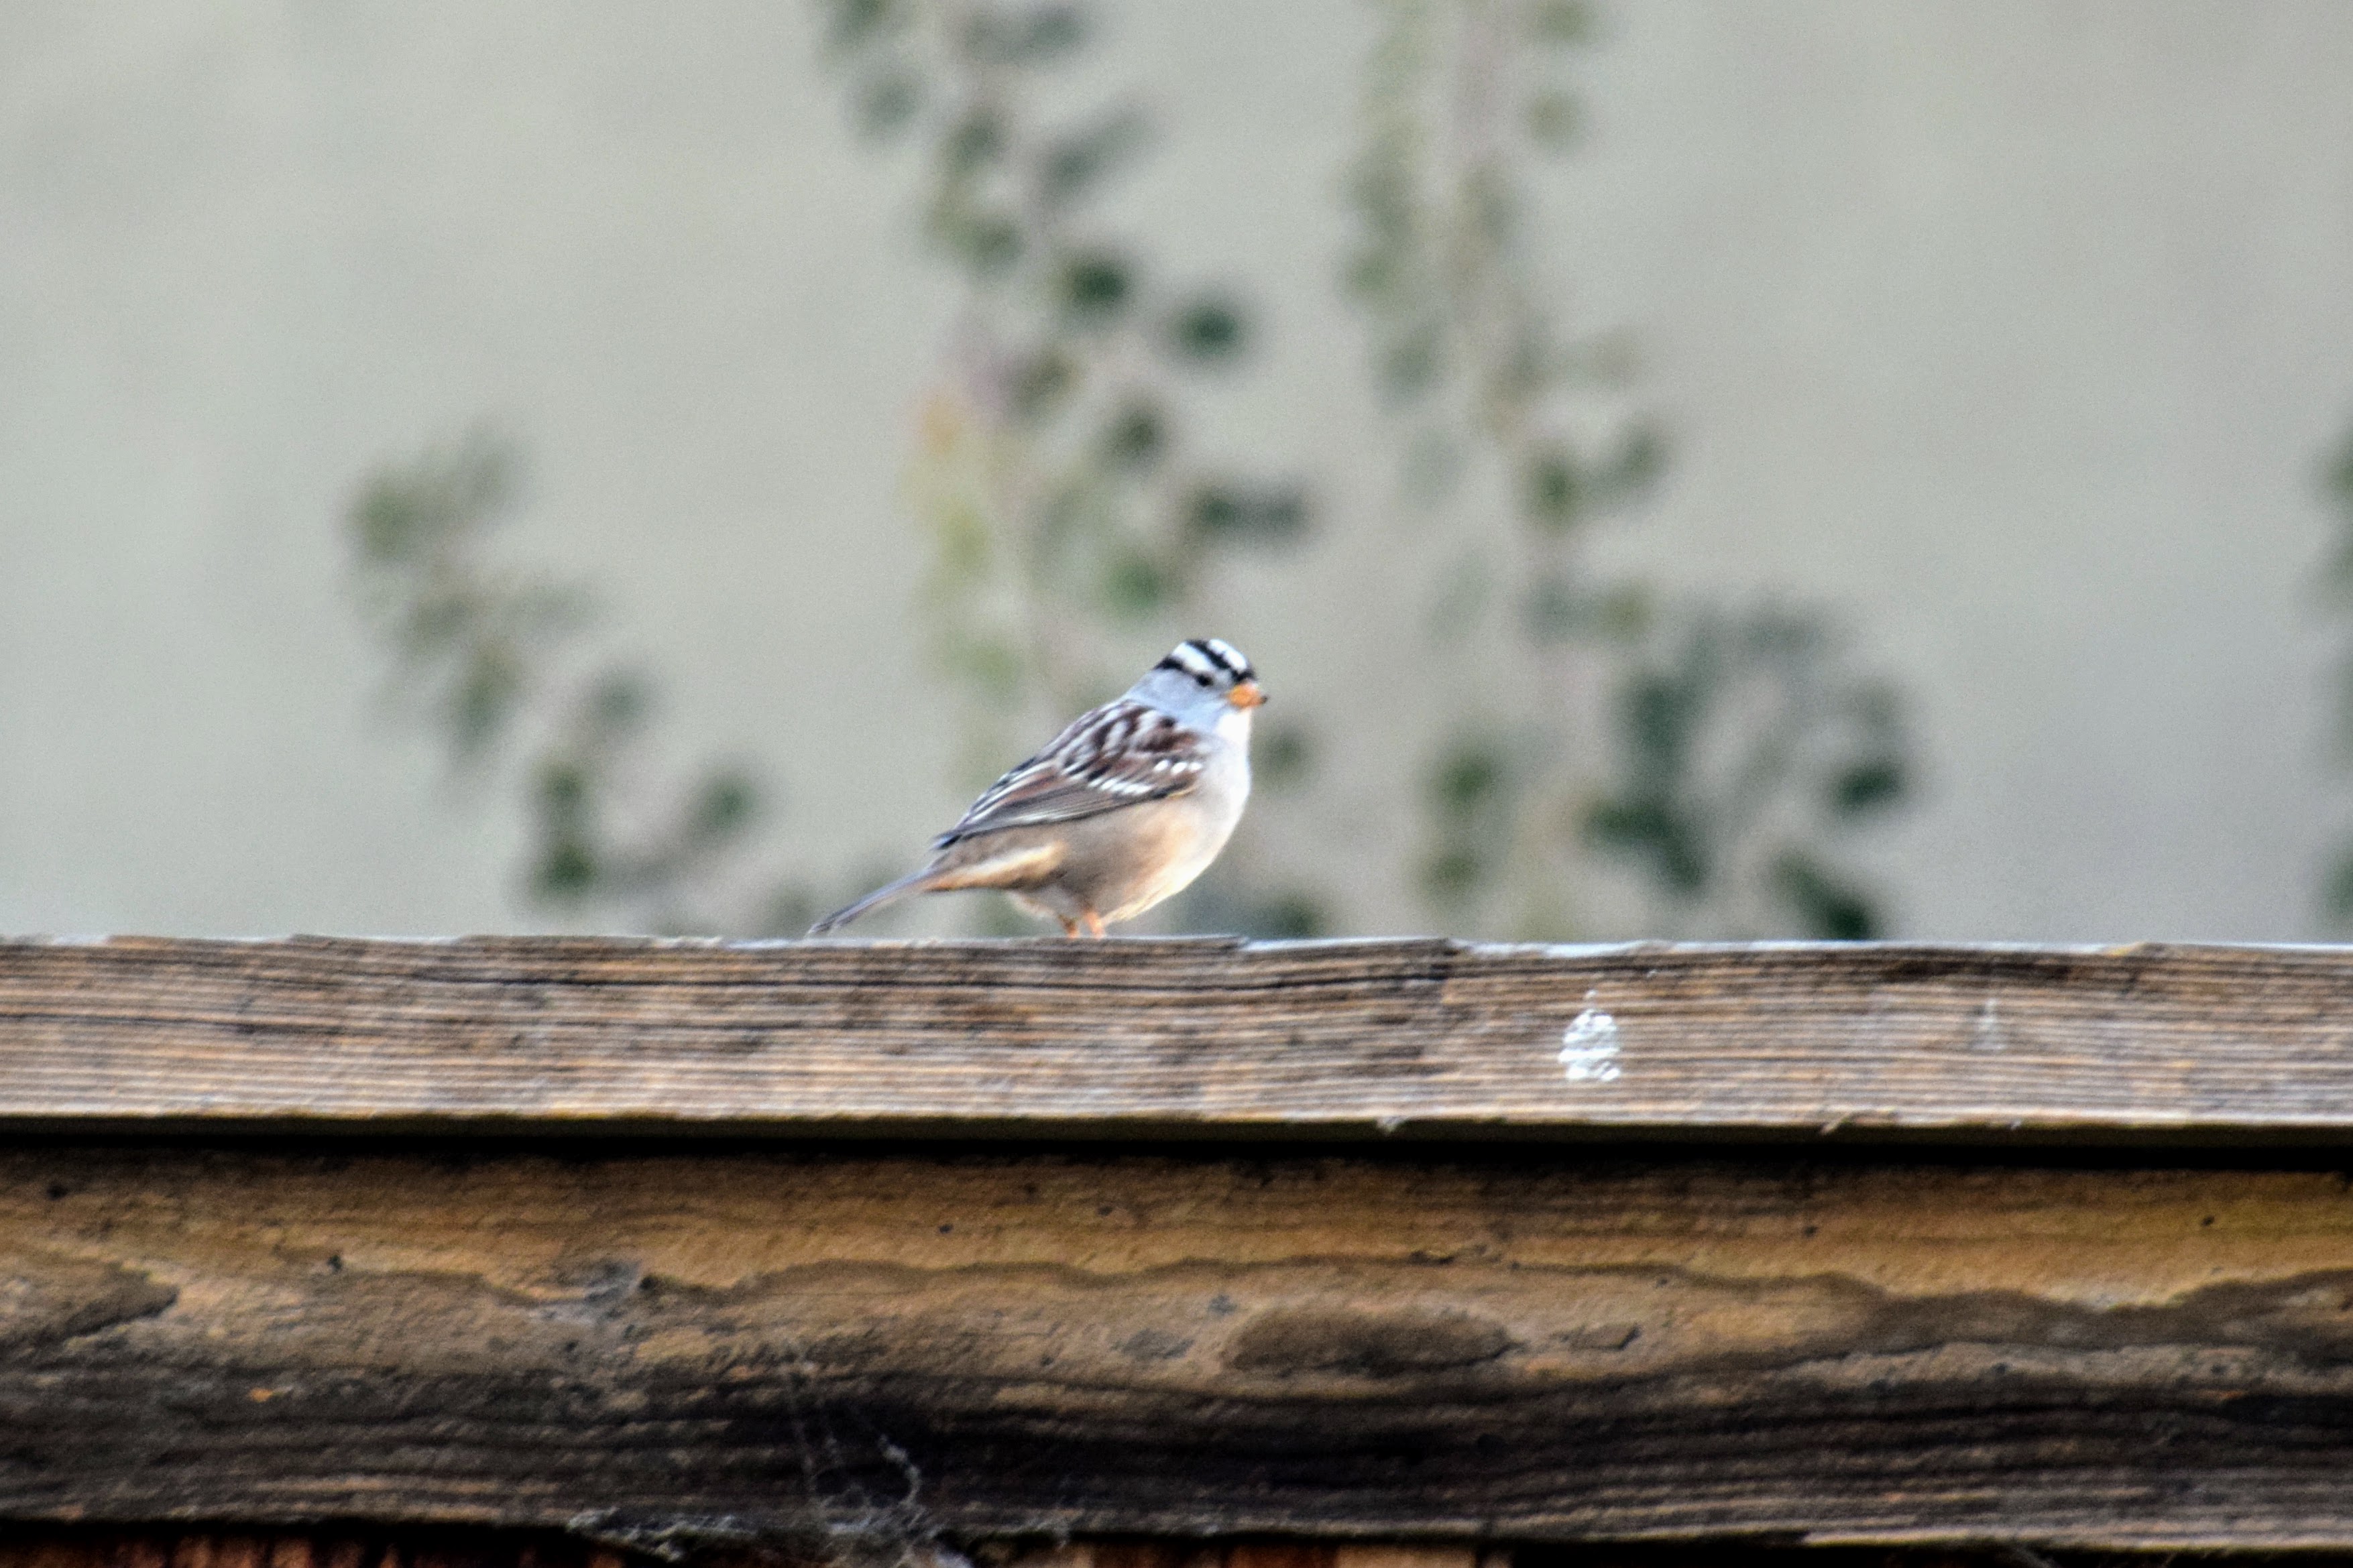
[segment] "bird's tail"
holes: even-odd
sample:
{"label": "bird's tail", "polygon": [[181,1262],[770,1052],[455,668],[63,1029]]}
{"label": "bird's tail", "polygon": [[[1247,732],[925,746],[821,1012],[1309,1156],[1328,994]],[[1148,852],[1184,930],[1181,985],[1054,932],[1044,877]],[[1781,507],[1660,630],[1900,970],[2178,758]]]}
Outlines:
{"label": "bird's tail", "polygon": [[925,890],[935,868],[928,867],[911,873],[873,890],[854,902],[824,917],[814,923],[806,934],[810,937],[825,935],[872,911],[913,894]]}

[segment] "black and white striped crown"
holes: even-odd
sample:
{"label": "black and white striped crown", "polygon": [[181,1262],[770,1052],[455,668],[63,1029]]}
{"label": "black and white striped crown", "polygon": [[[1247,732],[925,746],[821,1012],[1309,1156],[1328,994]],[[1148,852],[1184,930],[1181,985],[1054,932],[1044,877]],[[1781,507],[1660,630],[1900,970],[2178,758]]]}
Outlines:
{"label": "black and white striped crown", "polygon": [[1250,661],[1234,647],[1220,638],[1192,638],[1177,646],[1155,668],[1181,671],[1203,687],[1228,689],[1256,678]]}

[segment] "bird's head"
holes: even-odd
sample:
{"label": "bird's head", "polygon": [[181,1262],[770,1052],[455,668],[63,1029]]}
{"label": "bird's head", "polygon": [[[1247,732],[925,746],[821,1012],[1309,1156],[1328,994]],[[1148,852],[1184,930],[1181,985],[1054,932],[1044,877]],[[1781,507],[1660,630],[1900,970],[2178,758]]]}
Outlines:
{"label": "bird's head", "polygon": [[1171,710],[1208,709],[1211,712],[1237,710],[1246,713],[1267,700],[1249,659],[1222,638],[1193,638],[1178,645],[1136,684],[1135,694]]}

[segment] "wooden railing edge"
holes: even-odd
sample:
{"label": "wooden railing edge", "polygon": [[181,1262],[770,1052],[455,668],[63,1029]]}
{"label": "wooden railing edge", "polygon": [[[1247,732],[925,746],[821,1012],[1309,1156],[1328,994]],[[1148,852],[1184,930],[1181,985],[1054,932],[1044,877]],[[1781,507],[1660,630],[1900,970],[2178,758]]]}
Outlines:
{"label": "wooden railing edge", "polygon": [[2316,946],[1827,944],[1480,945],[1430,938],[1251,943],[1228,939],[980,942],[753,942],[572,937],[11,940],[0,942],[0,1127],[20,1133],[156,1131],[1082,1140],[1089,1138],[1332,1142],[1691,1141],[2311,1145],[2353,1140],[2353,950]]}

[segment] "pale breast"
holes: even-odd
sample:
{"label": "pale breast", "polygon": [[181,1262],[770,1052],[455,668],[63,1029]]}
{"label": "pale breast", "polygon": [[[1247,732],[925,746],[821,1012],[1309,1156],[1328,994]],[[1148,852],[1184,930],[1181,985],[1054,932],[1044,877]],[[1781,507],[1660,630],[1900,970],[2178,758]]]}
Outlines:
{"label": "pale breast", "polygon": [[1205,871],[1223,849],[1239,821],[1250,786],[1246,763],[1221,758],[1212,763],[1200,788],[1188,795],[1119,814],[1135,819],[1120,833],[1124,851],[1108,858],[1117,863],[1096,887],[1096,906],[1110,920],[1130,919],[1182,890]]}

